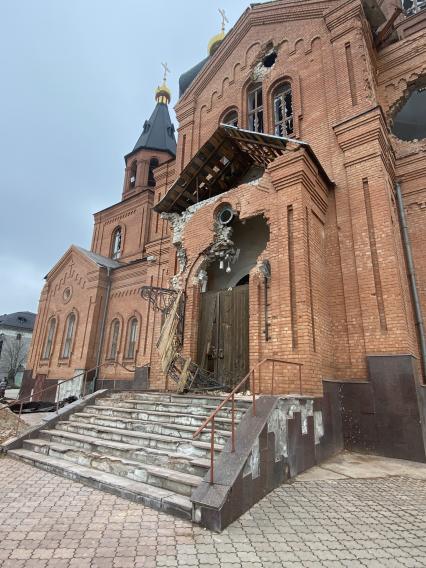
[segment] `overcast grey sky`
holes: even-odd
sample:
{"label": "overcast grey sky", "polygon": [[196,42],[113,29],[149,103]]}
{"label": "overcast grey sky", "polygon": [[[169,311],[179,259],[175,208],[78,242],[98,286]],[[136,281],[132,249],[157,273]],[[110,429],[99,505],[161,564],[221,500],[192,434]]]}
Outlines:
{"label": "overcast grey sky", "polygon": [[23,310],[36,311],[44,276],[73,243],[90,249],[93,213],[120,200],[124,167],[123,156],[132,149],[141,131],[144,120],[149,117],[154,107],[154,91],[162,77],[161,62],[167,61],[172,72],[169,82],[173,92],[172,107],[178,98],[178,76],[206,56],[207,42],[220,28],[219,6],[225,8],[231,27],[249,4],[249,0],[85,0],[0,0],[0,236],[0,314]]}

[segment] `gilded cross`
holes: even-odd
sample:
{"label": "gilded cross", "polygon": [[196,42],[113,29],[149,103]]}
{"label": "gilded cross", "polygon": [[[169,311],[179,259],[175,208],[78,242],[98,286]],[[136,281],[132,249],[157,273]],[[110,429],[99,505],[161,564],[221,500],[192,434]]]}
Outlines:
{"label": "gilded cross", "polygon": [[163,78],[164,84],[167,80],[167,74],[170,73],[170,70],[167,64],[168,63],[161,63],[164,69],[164,76]]}
{"label": "gilded cross", "polygon": [[226,16],[225,10],[224,9],[220,9],[218,10],[222,18],[222,32],[226,31],[225,30],[225,27],[226,23],[229,23],[229,21]]}

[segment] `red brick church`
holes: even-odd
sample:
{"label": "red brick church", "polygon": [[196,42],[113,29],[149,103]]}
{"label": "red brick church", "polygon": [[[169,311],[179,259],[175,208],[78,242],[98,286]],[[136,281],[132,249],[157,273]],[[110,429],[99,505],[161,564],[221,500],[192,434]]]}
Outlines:
{"label": "red brick church", "polygon": [[[249,6],[226,36],[224,30],[209,43],[208,56],[180,76],[176,134],[169,113],[171,94],[165,82],[157,89],[154,109],[133,149],[126,155],[122,199],[94,215],[93,239],[88,248],[72,245],[47,275],[42,292],[23,389],[27,393],[75,376],[84,377],[91,388],[176,390],[185,371],[227,387],[234,385],[263,359],[277,358],[276,381],[272,387],[268,368],[251,380],[251,388],[262,393],[311,395],[328,401],[329,411],[342,414],[347,444],[397,456],[424,459],[426,341],[423,316],[426,312],[426,260],[423,249],[426,233],[426,14],[424,0],[278,0]],[[166,329],[174,336],[172,357],[161,351]]]}

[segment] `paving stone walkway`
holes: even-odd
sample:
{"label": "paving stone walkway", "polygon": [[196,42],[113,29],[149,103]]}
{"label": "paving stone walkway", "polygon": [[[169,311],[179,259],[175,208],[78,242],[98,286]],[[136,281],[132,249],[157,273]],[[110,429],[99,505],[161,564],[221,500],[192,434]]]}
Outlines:
{"label": "paving stone walkway", "polygon": [[5,568],[60,568],[211,567],[231,568],[332,567],[426,567],[426,484],[425,480],[396,477],[381,479],[346,479],[299,482],[279,488],[221,534],[215,534],[170,516],[45,472],[4,457],[0,462],[0,567]]}

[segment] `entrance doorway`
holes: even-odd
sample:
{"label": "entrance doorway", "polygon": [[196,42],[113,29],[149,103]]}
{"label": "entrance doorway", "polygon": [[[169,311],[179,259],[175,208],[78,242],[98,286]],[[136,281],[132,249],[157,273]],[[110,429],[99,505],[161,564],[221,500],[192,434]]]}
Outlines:
{"label": "entrance doorway", "polygon": [[269,227],[264,216],[260,215],[241,220],[235,213],[229,215],[230,207],[225,205],[218,213],[216,218],[219,225],[225,225],[228,248],[216,253],[205,268],[204,291],[201,295],[197,355],[197,361],[200,367],[214,373],[216,381],[229,387],[236,386],[249,371],[249,299],[250,271],[256,266],[257,260],[266,247],[269,240]]}
{"label": "entrance doorway", "polygon": [[249,284],[244,284],[231,289],[214,292],[205,292],[201,296],[198,349],[198,362],[201,367],[213,373],[217,381],[227,386],[233,387],[240,382],[249,371]]}

